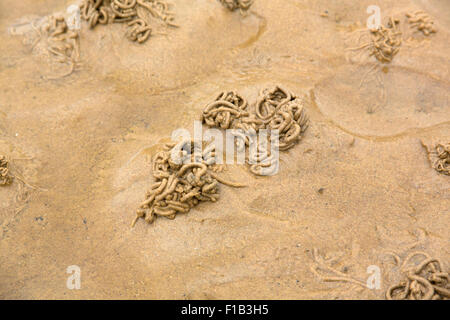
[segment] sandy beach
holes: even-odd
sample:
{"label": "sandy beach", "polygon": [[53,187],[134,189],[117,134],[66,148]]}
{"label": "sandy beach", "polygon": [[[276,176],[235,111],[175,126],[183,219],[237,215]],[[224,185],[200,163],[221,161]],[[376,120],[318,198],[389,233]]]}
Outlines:
{"label": "sandy beach", "polygon": [[[405,39],[390,63],[383,63],[363,50],[347,50],[360,44],[357,32],[365,27],[371,1],[256,0],[246,14],[228,10],[217,1],[199,0],[169,0],[178,27],[155,26],[146,42],[129,41],[124,24],[99,25],[92,29],[82,20],[79,35],[79,60],[71,73],[62,77],[72,67],[49,57],[30,23],[57,12],[63,12],[76,1],[46,0],[0,1],[0,155],[7,156],[13,183],[0,187],[0,299],[385,299],[387,289],[403,280],[400,264],[410,253],[423,252],[440,260],[446,273],[450,267],[450,176],[436,170],[428,153],[437,144],[450,144],[450,1],[377,0],[383,18],[421,10],[432,17],[437,32]],[[180,127],[192,132],[206,105],[221,92],[236,90],[252,104],[262,89],[280,85],[301,97],[310,125],[296,145],[281,154],[279,172],[272,176],[255,176],[246,165],[226,165],[220,175],[248,186],[242,189],[219,185],[220,197],[216,202],[202,202],[185,214],[178,213],[174,220],[159,217],[150,225],[141,219],[131,228],[137,209],[153,181],[151,159],[170,139],[172,132]],[[81,289],[71,291],[67,286],[67,266],[78,265],[81,271]],[[380,269],[380,287],[371,289],[365,286],[371,265]]]}

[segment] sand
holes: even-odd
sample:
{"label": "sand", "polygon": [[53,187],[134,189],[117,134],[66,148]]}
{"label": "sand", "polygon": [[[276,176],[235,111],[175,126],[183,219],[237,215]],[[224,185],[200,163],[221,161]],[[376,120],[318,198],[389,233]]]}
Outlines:
{"label": "sand", "polygon": [[[22,36],[8,34],[8,28],[20,21],[65,10],[73,1],[47,0],[0,1],[0,154],[10,158],[10,169],[17,177],[10,186],[0,187],[0,299],[10,299],[384,299],[387,288],[403,279],[389,251],[403,258],[417,249],[441,260],[447,272],[450,267],[450,177],[433,170],[423,143],[450,142],[450,76],[449,1],[377,1],[384,14],[423,10],[434,18],[437,31],[418,45],[403,45],[391,63],[381,66],[376,59],[350,60],[347,53],[350,31],[366,24],[366,9],[374,1],[257,0],[246,16],[224,9],[217,0],[177,0],[173,8],[179,28],[164,32],[156,30],[143,45],[128,40],[120,23],[90,29],[83,23],[80,35],[80,66],[69,76],[51,81],[48,76],[64,73],[68,67],[49,60],[38,46],[33,51]],[[172,220],[159,217],[151,226],[140,220],[133,229],[129,226],[152,181],[150,157],[160,150],[176,128],[192,129],[207,104],[222,91],[236,90],[253,102],[260,89],[280,84],[308,100],[309,127],[299,144],[280,155],[280,172],[274,177],[255,177],[246,166],[228,166],[223,174],[229,180],[246,183],[249,188],[221,188],[219,201],[202,203]],[[355,282],[325,282],[312,271],[316,254]],[[74,264],[81,268],[81,289],[68,290],[66,269]],[[369,278],[368,266],[377,266],[381,272],[381,286],[377,290],[358,285]]]}

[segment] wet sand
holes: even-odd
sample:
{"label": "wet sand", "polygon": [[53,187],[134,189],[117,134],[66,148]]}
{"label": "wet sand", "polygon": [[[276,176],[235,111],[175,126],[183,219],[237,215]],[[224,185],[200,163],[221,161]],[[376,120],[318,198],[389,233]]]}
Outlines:
{"label": "wet sand", "polygon": [[[173,1],[179,28],[151,36],[145,44],[131,43],[124,35],[123,25],[100,26],[90,31],[84,22],[80,37],[81,67],[67,78],[46,80],[51,70],[48,61],[22,43],[23,38],[6,32],[18,19],[28,16],[41,16],[64,10],[72,1],[0,0],[0,153],[11,157],[14,168],[29,185],[24,187],[19,181],[0,189],[0,299],[312,299],[383,299],[387,288],[402,278],[385,252],[392,251],[403,257],[413,250],[421,250],[441,259],[447,270],[450,266],[450,177],[434,171],[421,141],[450,142],[450,90],[449,1],[378,1],[383,13],[421,9],[433,16],[439,30],[417,48],[403,46],[387,70],[380,75],[387,99],[381,99],[380,85],[371,77],[360,86],[362,77],[376,60],[352,64],[346,57],[346,39],[355,22],[366,23],[366,8],[374,1],[339,1],[339,5],[323,0],[257,0],[246,18],[226,10],[217,1],[197,0]],[[177,127],[192,130],[205,105],[222,90],[236,90],[253,101],[259,89],[279,83],[306,99],[310,125],[299,144],[280,156],[280,172],[274,177],[254,177],[245,166],[228,166],[225,177],[250,185],[244,189],[221,188],[219,201],[199,204],[186,215],[178,214],[175,220],[159,218],[150,226],[141,221],[130,228],[136,209],[152,182],[150,160]],[[365,283],[368,265],[380,266],[382,274],[381,289],[374,290],[343,282],[323,282],[311,270],[315,247],[324,257],[337,257],[334,268]],[[82,273],[80,290],[68,290],[66,267],[78,264]],[[328,17],[320,16],[326,9]]]}

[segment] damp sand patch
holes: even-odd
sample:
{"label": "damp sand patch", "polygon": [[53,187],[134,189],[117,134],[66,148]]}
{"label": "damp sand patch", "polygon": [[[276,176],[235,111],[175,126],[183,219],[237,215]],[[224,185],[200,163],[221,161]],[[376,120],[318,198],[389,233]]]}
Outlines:
{"label": "damp sand patch", "polygon": [[323,115],[335,126],[352,135],[370,140],[390,140],[398,137],[418,134],[434,128],[438,129],[448,123],[448,113],[450,109],[448,102],[450,86],[444,81],[436,79],[430,74],[400,67],[391,66],[388,73],[379,72],[378,76],[382,77],[382,82],[375,79],[367,80],[360,88],[361,76],[366,71],[358,65],[341,67],[335,74],[317,83],[313,93],[313,101],[319,112]]}

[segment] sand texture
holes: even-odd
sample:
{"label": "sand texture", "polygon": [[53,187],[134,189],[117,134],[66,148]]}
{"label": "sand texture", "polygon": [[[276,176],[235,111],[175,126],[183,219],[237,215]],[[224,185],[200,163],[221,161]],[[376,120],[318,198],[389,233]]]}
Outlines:
{"label": "sand texture", "polygon": [[[12,181],[0,186],[0,299],[384,299],[387,289],[405,279],[400,263],[417,250],[441,261],[442,271],[450,271],[450,176],[437,170],[435,146],[450,144],[450,1],[378,0],[386,28],[385,34],[371,37],[364,29],[368,15],[365,9],[375,1],[281,0],[257,0],[244,12],[227,10],[218,0],[172,0],[170,9],[178,28],[155,22],[151,34],[120,22],[91,27],[83,19],[79,34],[55,42],[68,43],[58,61],[33,28],[45,16],[64,10],[75,1],[57,0],[0,0],[0,156],[6,156]],[[221,93],[235,90],[250,102],[256,101],[259,91],[280,84],[300,97],[309,125],[293,148],[280,153],[280,170],[275,176],[255,176],[246,165],[225,165],[219,176],[248,186],[242,189],[219,185],[220,199],[201,202],[172,219],[160,216],[149,225],[141,218],[130,228],[139,206],[146,198],[146,192],[154,182],[151,159],[169,141],[173,130],[183,128],[191,131],[207,105]],[[389,28],[385,18],[398,14],[402,28],[409,25],[405,12],[425,11],[434,23],[424,17],[422,31],[402,30],[402,42],[379,40],[397,33]],[[81,289],[68,290],[66,269],[73,264],[81,268]],[[381,272],[381,288],[365,288],[369,266],[377,266]],[[361,49],[355,48],[372,39],[377,40]],[[385,62],[384,53],[393,59]]]}

